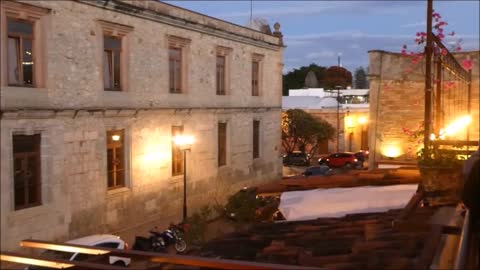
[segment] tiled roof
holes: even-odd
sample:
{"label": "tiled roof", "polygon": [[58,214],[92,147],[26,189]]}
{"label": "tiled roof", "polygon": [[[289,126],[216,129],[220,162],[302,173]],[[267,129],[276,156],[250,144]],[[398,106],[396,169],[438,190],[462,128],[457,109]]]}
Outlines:
{"label": "tiled roof", "polygon": [[[393,222],[400,214],[402,210],[392,210],[382,213],[358,214],[348,215],[342,218],[321,218],[309,221],[276,223],[268,223],[256,225],[246,232],[240,233],[234,233],[212,241],[203,247],[202,256],[263,262],[307,266],[315,266],[330,269],[412,269],[418,264],[430,234],[429,226],[412,231],[401,230],[393,227]],[[413,220],[427,222],[437,208],[431,207],[416,208],[407,220]]]}

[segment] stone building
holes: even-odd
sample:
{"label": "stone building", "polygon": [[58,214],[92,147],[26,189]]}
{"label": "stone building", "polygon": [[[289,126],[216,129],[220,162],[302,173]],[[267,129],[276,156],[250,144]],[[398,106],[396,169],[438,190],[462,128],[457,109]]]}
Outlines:
{"label": "stone building", "polygon": [[277,23],[273,34],[266,34],[157,1],[1,1],[1,250],[17,249],[19,240],[27,238],[62,241],[93,233],[115,233],[161,219],[166,223],[180,221],[182,214],[183,190],[183,154],[172,142],[172,136],[183,133],[194,137],[195,141],[187,155],[188,209],[190,214],[203,205],[223,202],[228,195],[249,184],[281,178],[280,127],[282,81],[282,37]]}
{"label": "stone building", "polygon": [[[424,117],[425,62],[421,61],[418,65],[412,67],[412,59],[399,53],[375,50],[369,52],[370,109],[369,142],[370,153],[368,162],[376,167],[388,166],[411,165],[416,165],[416,152],[423,147],[423,134],[417,137],[409,135],[406,130],[415,132],[423,129],[422,124]],[[442,100],[443,127],[453,122],[460,116],[468,114],[467,105],[467,86],[446,71],[441,71],[444,84],[442,92]],[[471,100],[471,122],[468,128],[470,141],[479,141],[479,121],[480,101],[479,85],[480,51],[454,53],[454,56],[460,64],[467,59],[471,60],[472,65]],[[462,128],[447,140],[467,140],[467,129]],[[410,72],[404,71],[411,68]],[[471,147],[471,151],[477,147]]]}
{"label": "stone building", "polygon": [[[282,110],[295,109],[301,109],[309,113],[314,117],[323,119],[330,123],[333,127],[339,131],[338,138],[338,151],[337,148],[337,133],[332,140],[327,140],[320,144],[316,154],[325,154],[344,151],[355,152],[361,150],[368,150],[368,131],[369,105],[368,101],[369,89],[343,89],[339,90],[340,104],[337,103],[337,91],[327,91],[322,88],[309,88],[305,89],[293,89],[289,90],[289,96],[282,96]],[[337,104],[339,109],[337,114]],[[337,119],[338,121],[338,129],[337,126]]]}

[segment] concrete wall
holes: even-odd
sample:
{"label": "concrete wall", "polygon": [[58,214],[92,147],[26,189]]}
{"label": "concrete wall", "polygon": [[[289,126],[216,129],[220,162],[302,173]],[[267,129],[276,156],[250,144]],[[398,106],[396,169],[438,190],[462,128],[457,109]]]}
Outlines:
{"label": "concrete wall", "polygon": [[[19,240],[27,238],[62,241],[89,234],[121,231],[151,221],[161,219],[166,223],[180,221],[182,211],[183,176],[173,177],[171,171],[171,125],[183,125],[186,132],[197,139],[188,155],[188,202],[190,214],[203,205],[224,202],[226,197],[243,186],[281,178],[280,135],[282,49],[278,38],[196,14],[161,3],[151,4],[157,9],[164,7],[167,13],[148,9],[134,15],[126,11],[117,12],[110,1],[105,8],[79,2],[55,1],[21,1],[51,10],[42,20],[45,42],[44,63],[46,67],[45,87],[38,89],[1,86],[1,192],[1,250],[17,249]],[[32,134],[41,132],[42,206],[15,211],[13,202],[12,138],[13,133]],[[102,34],[98,26],[98,19],[134,27],[128,35],[128,87],[122,92],[107,92],[103,90],[102,69],[98,55],[103,50],[98,40]],[[127,187],[108,191],[106,180],[106,130],[125,127],[129,169]],[[184,94],[168,94],[167,34],[190,39],[190,48],[187,52],[188,70],[188,88]],[[231,74],[229,95],[217,96],[215,90],[215,58],[217,45],[232,48]],[[217,121],[228,122],[227,151],[227,166],[217,167]],[[260,97],[252,97],[250,81],[252,53],[263,55]],[[253,120],[260,120],[260,158],[252,160]],[[176,23],[186,20],[187,15],[197,20],[192,29]],[[7,52],[2,34],[2,56]]]}
{"label": "concrete wall", "polygon": [[[369,134],[370,164],[387,160],[386,151],[393,148],[399,150],[399,156],[395,157],[395,161],[415,163],[416,159],[416,152],[423,146],[423,135],[416,139],[411,138],[403,132],[402,128],[407,128],[414,131],[424,119],[425,62],[421,61],[411,72],[406,73],[405,69],[412,67],[411,58],[400,54],[382,51],[369,51],[370,110]],[[480,51],[473,52],[455,53],[455,56],[460,63],[468,57],[472,60],[473,64],[472,74],[471,111],[472,122],[470,126],[470,140],[479,140],[479,81]],[[466,96],[466,86],[458,83],[455,86],[457,90],[444,88],[442,92],[445,102],[444,110],[445,116],[444,122],[448,123],[459,116],[466,114],[464,102],[459,100],[460,95]],[[466,132],[460,132],[451,139],[466,140]],[[444,72],[444,81],[457,81],[451,76]],[[458,104],[453,104],[455,99]]]}

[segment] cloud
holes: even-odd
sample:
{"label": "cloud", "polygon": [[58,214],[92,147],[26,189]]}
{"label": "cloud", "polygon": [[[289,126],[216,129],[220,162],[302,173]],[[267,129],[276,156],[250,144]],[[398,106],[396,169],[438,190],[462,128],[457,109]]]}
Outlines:
{"label": "cloud", "polygon": [[[296,1],[292,4],[291,2],[283,2],[283,6],[271,5],[267,8],[256,8],[256,2],[253,3],[253,16],[258,17],[276,18],[281,17],[288,16],[289,18],[308,15],[331,14],[335,12],[340,12],[345,15],[350,14],[403,14],[408,12],[408,7],[423,4],[418,1]],[[250,10],[246,11],[239,11],[224,13],[213,14],[212,16],[230,19],[239,18],[246,18],[250,17]]]}
{"label": "cloud", "polygon": [[421,22],[410,23],[406,24],[400,25],[401,28],[408,28],[415,27],[426,26],[426,21],[423,21]]}
{"label": "cloud", "polygon": [[305,58],[312,60],[320,58],[328,58],[337,57],[337,52],[333,51],[332,51],[323,50],[319,52],[314,52],[307,54]]}

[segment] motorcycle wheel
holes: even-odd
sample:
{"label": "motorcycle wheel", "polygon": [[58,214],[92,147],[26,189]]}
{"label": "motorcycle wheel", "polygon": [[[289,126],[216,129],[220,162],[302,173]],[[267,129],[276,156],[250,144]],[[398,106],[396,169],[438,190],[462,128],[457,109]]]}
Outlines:
{"label": "motorcycle wheel", "polygon": [[184,252],[186,250],[187,246],[186,242],[183,240],[177,240],[175,243],[175,250],[180,253]]}

